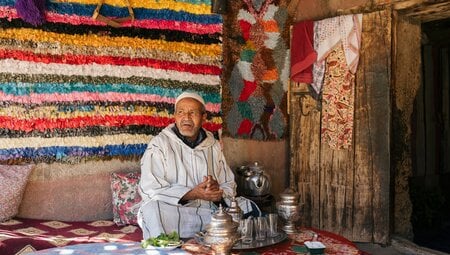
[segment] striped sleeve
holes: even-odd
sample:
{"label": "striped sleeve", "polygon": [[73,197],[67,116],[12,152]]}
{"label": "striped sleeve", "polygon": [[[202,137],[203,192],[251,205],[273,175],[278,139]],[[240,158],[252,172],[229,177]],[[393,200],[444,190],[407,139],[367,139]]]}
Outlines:
{"label": "striped sleeve", "polygon": [[166,161],[167,157],[166,153],[161,146],[159,136],[150,142],[141,160],[141,180],[139,186],[139,190],[143,200],[145,201],[156,200],[164,201],[170,204],[176,205],[183,196],[190,190],[188,187],[180,185],[172,185],[166,180],[167,172],[167,165]]}

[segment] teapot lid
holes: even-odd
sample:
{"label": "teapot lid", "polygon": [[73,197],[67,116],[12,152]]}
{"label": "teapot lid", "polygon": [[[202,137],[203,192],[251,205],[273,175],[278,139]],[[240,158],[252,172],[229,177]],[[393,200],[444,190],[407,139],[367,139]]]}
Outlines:
{"label": "teapot lid", "polygon": [[286,188],[282,193],[282,194],[289,195],[298,195],[297,191],[290,187]]}
{"label": "teapot lid", "polygon": [[220,223],[226,223],[227,221],[231,221],[231,216],[225,212],[224,207],[223,209],[222,204],[219,204],[219,206],[218,211],[214,214],[212,216],[211,222]]}
{"label": "teapot lid", "polygon": [[232,197],[230,203],[230,205],[227,211],[228,214],[237,213],[242,213],[242,211],[237,202],[235,197]]}
{"label": "teapot lid", "polygon": [[299,195],[296,191],[291,188],[287,188],[283,193],[279,194],[280,197],[282,202],[289,203],[298,203]]}
{"label": "teapot lid", "polygon": [[245,172],[249,170],[249,167],[245,165],[241,165],[243,166],[239,166],[236,170],[236,171],[239,175],[243,175]]}
{"label": "teapot lid", "polygon": [[249,167],[251,170],[259,173],[263,171],[263,167],[259,164],[260,163],[256,161],[252,164],[254,165],[249,166]]}
{"label": "teapot lid", "polygon": [[212,215],[210,224],[206,225],[207,232],[217,233],[224,232],[233,232],[238,228],[237,223],[235,223],[232,219],[231,215],[225,212],[225,211],[221,204],[220,204],[217,212]]}
{"label": "teapot lid", "polygon": [[225,211],[221,204],[220,203],[219,208],[216,213],[214,213],[211,217],[211,227],[218,228],[216,227],[225,228],[228,223],[232,222],[232,220],[231,216],[227,213]]}

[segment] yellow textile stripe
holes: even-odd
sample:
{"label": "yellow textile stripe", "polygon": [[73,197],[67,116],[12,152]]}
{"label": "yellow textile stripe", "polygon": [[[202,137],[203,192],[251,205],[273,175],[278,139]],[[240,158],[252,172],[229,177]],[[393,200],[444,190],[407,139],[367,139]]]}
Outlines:
{"label": "yellow textile stripe", "polygon": [[18,50],[17,45],[21,45],[20,50],[29,51],[38,54],[48,54],[57,55],[62,53],[66,54],[94,56],[109,56],[120,57],[125,56],[133,58],[145,58],[162,60],[167,61],[173,61],[182,63],[212,65],[222,67],[222,55],[206,56],[202,56],[192,55],[185,52],[181,52],[164,51],[156,49],[135,49],[128,47],[116,48],[118,47],[107,47],[81,46],[62,44],[59,42],[44,42],[40,41],[34,42],[30,40],[20,40],[16,39],[0,38],[0,49]]}
{"label": "yellow textile stripe", "polygon": [[215,124],[222,124],[223,122],[223,121],[222,117],[214,117],[209,120],[207,121]]}
{"label": "yellow textile stripe", "polygon": [[181,51],[195,55],[201,55],[216,56],[222,54],[222,46],[218,44],[206,45],[196,44],[184,42],[168,42],[164,40],[156,40],[128,37],[117,37],[101,36],[94,34],[77,35],[63,34],[27,28],[13,28],[11,29],[4,29],[0,34],[0,38],[40,41],[66,44],[71,45],[83,46],[102,47],[102,46],[123,48],[121,47],[129,47],[137,49],[141,49],[170,51],[175,53]]}
{"label": "yellow textile stripe", "polygon": [[[139,8],[159,10],[164,9],[168,9],[174,11],[184,11],[189,13],[201,15],[202,14],[211,14],[211,6],[206,4],[195,4],[183,2],[179,2],[172,0],[130,0],[129,2],[132,8]],[[104,0],[103,4],[120,7],[128,7],[128,4],[126,0]],[[67,0],[63,3],[73,3],[86,4],[97,5],[102,1],[96,0]],[[56,3],[59,1],[55,1]]]}
{"label": "yellow textile stripe", "polygon": [[153,136],[149,135],[139,134],[118,134],[116,135],[86,136],[64,137],[57,137],[47,138],[37,137],[15,138],[0,138],[0,149],[6,149],[23,148],[30,147],[35,148],[57,146],[62,146],[69,147],[73,146],[94,147],[103,147],[108,145],[137,144],[148,143]]}
{"label": "yellow textile stripe", "polygon": [[172,118],[167,109],[159,111],[156,107],[134,105],[130,107],[118,105],[109,106],[93,106],[88,110],[79,109],[75,106],[70,106],[65,109],[65,106],[43,106],[31,109],[18,106],[11,106],[4,108],[0,108],[0,116],[10,117],[22,120],[33,118],[48,119],[68,118],[85,117],[114,116],[137,116],[142,115],[149,116]]}

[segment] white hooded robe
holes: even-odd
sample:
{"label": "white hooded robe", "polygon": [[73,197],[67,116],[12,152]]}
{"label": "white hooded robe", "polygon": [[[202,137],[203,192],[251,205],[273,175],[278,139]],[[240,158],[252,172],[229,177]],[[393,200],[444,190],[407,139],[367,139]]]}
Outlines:
{"label": "white hooded robe", "polygon": [[[236,185],[233,172],[227,164],[220,145],[211,132],[206,131],[207,137],[198,145],[194,148],[189,147],[178,137],[172,129],[175,124],[171,124],[151,140],[141,160],[141,179],[139,185],[139,191],[142,198],[142,202],[138,214],[138,223],[143,231],[144,240],[150,237],[155,237],[162,233],[170,233],[176,230],[182,238],[192,237],[198,232],[203,230],[210,221],[211,215],[217,207],[213,202],[201,200],[193,200],[183,205],[179,204],[180,199],[189,191],[203,181],[204,176],[210,175],[217,181],[224,192],[223,197],[227,199],[236,196]],[[251,201],[244,198],[236,199],[244,213],[251,211]]]}

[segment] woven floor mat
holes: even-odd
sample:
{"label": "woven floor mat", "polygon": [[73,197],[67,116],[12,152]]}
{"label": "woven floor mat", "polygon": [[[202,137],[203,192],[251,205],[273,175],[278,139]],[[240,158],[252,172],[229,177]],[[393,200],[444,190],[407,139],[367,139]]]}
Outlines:
{"label": "woven floor mat", "polygon": [[88,222],[72,222],[52,221],[25,219],[16,218],[2,223],[0,223],[0,254],[5,255],[11,255],[26,254],[27,252],[45,249],[55,247],[59,247],[76,244],[99,242],[140,242],[142,238],[142,230],[137,226],[130,225],[124,226],[118,226],[112,221],[105,220]]}

